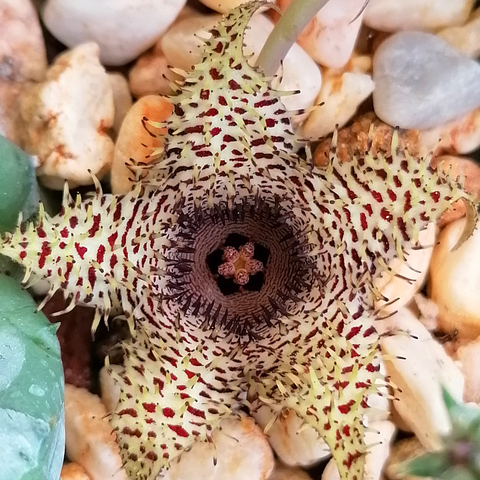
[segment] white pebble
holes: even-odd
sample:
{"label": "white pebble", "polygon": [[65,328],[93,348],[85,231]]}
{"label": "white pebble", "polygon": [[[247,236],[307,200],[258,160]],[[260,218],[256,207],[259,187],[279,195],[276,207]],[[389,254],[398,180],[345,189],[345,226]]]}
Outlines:
{"label": "white pebble", "polygon": [[441,437],[449,432],[451,425],[442,395],[442,386],[449,390],[452,396],[460,401],[463,395],[464,381],[460,370],[440,345],[433,339],[428,331],[410,310],[403,308],[396,314],[384,320],[377,320],[375,325],[379,334],[384,334],[380,341],[385,363],[386,371],[392,382],[399,389],[395,391],[395,409],[427,449],[439,449],[442,445]]}
{"label": "white pebble", "polygon": [[374,55],[373,66],[373,76],[375,87],[373,96],[375,113],[384,121],[390,125],[408,129],[424,129],[440,125],[472,111],[480,106],[480,66],[474,61],[462,55],[443,40],[431,34],[419,32],[402,32],[394,35],[383,42]]}
{"label": "white pebble", "polygon": [[419,244],[425,248],[409,248],[405,249],[406,263],[399,258],[394,258],[389,265],[391,272],[384,271],[376,278],[374,283],[376,287],[385,298],[375,303],[375,308],[381,308],[380,316],[397,311],[411,301],[415,294],[421,289],[425,282],[436,239],[436,229],[434,224],[429,224],[426,229],[422,230],[419,234]]}
{"label": "white pebble", "polygon": [[471,402],[480,403],[480,370],[478,366],[480,363],[480,338],[477,339],[465,345],[459,347],[456,353],[458,359],[461,365],[461,369],[465,379],[465,387],[463,399],[466,402]]}
{"label": "white pebble", "polygon": [[274,468],[274,461],[273,454],[266,438],[261,429],[249,418],[239,419],[233,419],[224,420],[221,424],[221,428],[213,431],[213,446],[205,442],[196,442],[190,451],[183,453],[179,461],[172,464],[170,469],[163,474],[162,480],[264,480],[268,478]]}
{"label": "white pebble", "polygon": [[39,157],[40,165],[37,172],[45,184],[51,188],[63,189],[64,181],[68,180],[70,187],[93,184],[89,170],[99,178],[109,170],[113,159],[114,145],[107,133],[114,121],[114,105],[112,87],[107,74],[99,62],[97,45],[89,42],[59,56],[48,71],[45,81],[34,86],[25,93],[21,100],[21,114],[26,127],[26,151]]}
{"label": "white pebble", "polygon": [[65,389],[65,417],[66,439],[66,454],[69,459],[81,465],[93,480],[128,480],[125,470],[123,469],[116,438],[108,421],[108,413],[99,397],[83,389],[66,384]]}
{"label": "white pebble", "polygon": [[474,3],[475,0],[370,0],[365,12],[364,21],[366,25],[376,30],[391,32],[401,30],[436,30],[449,26],[462,24],[466,21]]}
{"label": "white pebble", "polygon": [[[362,23],[364,0],[330,0],[317,14],[310,22],[298,38],[297,42],[316,62],[330,68],[342,68],[350,58]],[[277,0],[279,6],[284,12],[292,0]]]}
{"label": "white pebble", "polygon": [[47,0],[43,10],[43,19],[47,27],[55,37],[68,46],[73,47],[85,42],[94,41],[100,46],[100,57],[103,64],[110,65],[122,65],[128,63],[153,45],[172,23],[186,2],[186,0],[86,0]]}
{"label": "white pebble", "polygon": [[341,128],[353,117],[361,103],[369,97],[373,91],[374,84],[370,74],[354,71],[342,71],[326,69],[323,75],[322,87],[313,107],[307,119],[302,126],[301,133],[302,138],[314,141],[326,136],[334,131],[336,127]]}
{"label": "white pebble", "polygon": [[[288,410],[287,412],[276,420],[266,433],[269,439],[270,444],[281,461],[285,464],[292,467],[298,466],[305,467],[313,465],[330,456],[330,450],[325,441],[321,439],[317,431],[312,427],[304,424],[303,420],[292,410]],[[253,416],[259,425],[264,428],[270,424],[274,414],[268,406],[262,406]]]}

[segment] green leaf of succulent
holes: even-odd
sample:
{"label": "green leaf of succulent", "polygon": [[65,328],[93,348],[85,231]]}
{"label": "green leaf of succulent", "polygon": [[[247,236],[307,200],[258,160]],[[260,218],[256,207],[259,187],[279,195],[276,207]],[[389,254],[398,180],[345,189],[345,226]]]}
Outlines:
{"label": "green leaf of succulent", "polygon": [[406,475],[409,475],[421,477],[435,477],[439,478],[450,466],[448,459],[445,452],[434,452],[430,453],[427,453],[416,458],[406,463],[400,467],[400,471]]}
{"label": "green leaf of succulent", "polygon": [[0,232],[5,232],[13,229],[16,225],[19,212],[22,210],[26,219],[38,210],[38,199],[37,186],[35,176],[35,170],[31,157],[4,137],[0,135]]}
{"label": "green leaf of succulent", "polygon": [[472,472],[466,467],[462,466],[455,466],[446,470],[439,476],[439,480],[478,480],[479,477]]}
{"label": "green leaf of succulent", "polygon": [[[443,391],[443,397],[452,425],[452,434],[450,440],[454,441],[459,438],[468,437],[474,435],[478,432],[480,425],[480,409],[476,406],[463,403],[459,403],[452,397],[448,391],[444,388]],[[446,439],[446,443],[449,444],[449,439]]]}
{"label": "green leaf of succulent", "polygon": [[64,456],[64,388],[63,373],[59,346],[56,336],[56,326],[51,324],[42,313],[37,313],[35,301],[11,278],[0,274],[0,443],[2,447],[0,458],[1,477],[10,480],[42,480],[59,478]]}

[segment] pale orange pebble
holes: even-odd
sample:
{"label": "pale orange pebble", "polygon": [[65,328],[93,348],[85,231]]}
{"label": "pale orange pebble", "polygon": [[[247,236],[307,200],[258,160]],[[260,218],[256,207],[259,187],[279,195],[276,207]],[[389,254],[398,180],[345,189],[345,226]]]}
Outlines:
{"label": "pale orange pebble", "polygon": [[63,466],[61,473],[61,480],[91,480],[91,478],[84,469],[83,467],[76,463],[72,462]]}
{"label": "pale orange pebble", "polygon": [[133,172],[128,168],[127,163],[149,163],[152,159],[151,154],[162,145],[162,130],[148,123],[144,119],[154,122],[161,122],[166,120],[173,111],[173,106],[164,96],[148,95],[140,99],[131,107],[124,120],[120,129],[115,147],[111,176],[112,193],[117,194],[125,194],[135,185]]}

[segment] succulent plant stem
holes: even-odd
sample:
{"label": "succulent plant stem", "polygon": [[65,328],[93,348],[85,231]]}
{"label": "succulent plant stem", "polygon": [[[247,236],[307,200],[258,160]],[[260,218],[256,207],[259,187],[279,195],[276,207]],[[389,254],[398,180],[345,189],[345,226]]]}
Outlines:
{"label": "succulent plant stem", "polygon": [[261,68],[263,72],[267,77],[275,74],[280,66],[282,61],[300,34],[314,16],[327,4],[329,0],[293,0],[282,15],[267,40],[256,62],[256,66]]}

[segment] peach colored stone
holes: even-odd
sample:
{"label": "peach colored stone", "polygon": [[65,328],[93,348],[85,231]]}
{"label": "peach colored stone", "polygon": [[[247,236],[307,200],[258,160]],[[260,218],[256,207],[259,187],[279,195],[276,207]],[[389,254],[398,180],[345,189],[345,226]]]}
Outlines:
{"label": "peach colored stone", "polygon": [[460,339],[475,340],[480,334],[480,270],[478,266],[480,262],[480,230],[478,221],[475,229],[470,237],[458,248],[454,251],[451,250],[457,243],[466,226],[466,218],[461,218],[447,225],[440,234],[438,244],[434,249],[430,268],[429,289],[429,296],[437,305],[439,309],[438,323],[440,329],[446,333],[455,332]]}
{"label": "peach colored stone", "polygon": [[91,480],[91,477],[87,473],[82,466],[76,463],[72,462],[63,466],[61,473],[61,480]]}
{"label": "peach colored stone", "polygon": [[176,74],[169,68],[170,64],[162,50],[159,42],[152,50],[140,56],[129,73],[129,83],[130,89],[133,95],[139,98],[150,94],[171,95],[175,92],[172,88],[173,82],[181,80],[183,77]]}
{"label": "peach colored stone", "polygon": [[125,117],[117,139],[111,173],[112,193],[119,194],[128,192],[134,184],[134,174],[126,165],[131,162],[135,164],[151,162],[151,154],[161,146],[161,130],[148,123],[145,119],[155,122],[162,122],[169,117],[173,109],[172,105],[165,97],[150,95],[141,98],[134,104]]}
{"label": "peach colored stone", "polygon": [[465,25],[447,28],[438,32],[439,36],[454,46],[461,52],[471,57],[476,57],[480,56],[480,8],[477,8]]}
{"label": "peach colored stone", "polygon": [[[298,44],[318,63],[330,68],[342,68],[348,61],[353,51],[362,21],[365,0],[330,0],[309,23],[297,40]],[[277,4],[283,12],[287,9],[292,0],[277,0]]]}
{"label": "peach colored stone", "polygon": [[122,467],[122,463],[116,438],[108,421],[108,413],[99,397],[83,389],[67,384],[65,388],[65,418],[66,440],[66,454],[69,459],[81,465],[93,480],[127,480],[127,476]]}
{"label": "peach colored stone", "polygon": [[44,41],[37,13],[30,0],[1,0],[0,5],[0,79],[4,79],[17,82],[30,81],[42,81],[47,69],[47,61]]}
{"label": "peach colored stone", "polygon": [[122,123],[126,115],[133,103],[129,88],[128,82],[124,75],[118,72],[108,73],[108,78],[110,82],[112,89],[114,105],[114,118],[112,127],[115,133],[118,134]]}
{"label": "peach colored stone", "polygon": [[480,107],[466,115],[440,126],[429,129],[419,131],[419,147],[421,155],[425,156],[431,153],[437,155],[446,153],[466,155],[480,147]]}
{"label": "peach colored stone", "polygon": [[23,127],[19,111],[19,98],[23,89],[25,82],[40,81],[44,78],[47,68],[47,61],[44,41],[36,10],[29,0],[1,0],[0,5],[0,134],[18,145],[23,147]]}

